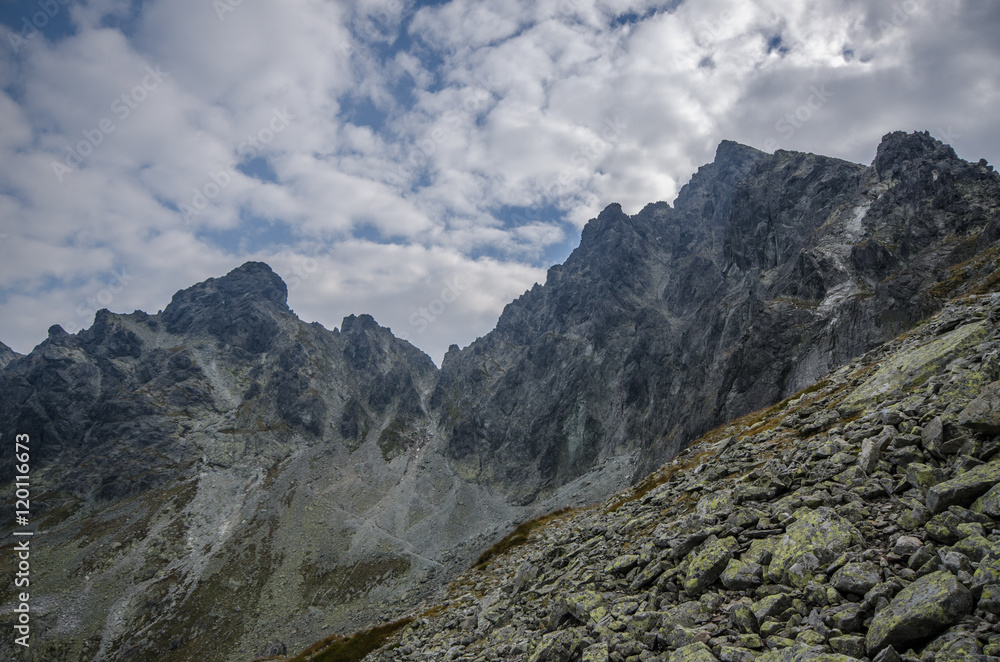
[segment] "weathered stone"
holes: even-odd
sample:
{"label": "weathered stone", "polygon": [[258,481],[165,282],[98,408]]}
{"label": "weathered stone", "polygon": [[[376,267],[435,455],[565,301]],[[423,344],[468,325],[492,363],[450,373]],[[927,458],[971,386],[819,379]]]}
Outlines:
{"label": "weathered stone", "polygon": [[925,507],[919,505],[901,514],[898,520],[899,525],[903,530],[912,531],[920,528],[924,526],[930,518],[930,514]]}
{"label": "weathered stone", "polygon": [[666,568],[666,564],[662,562],[651,563],[641,570],[633,580],[630,588],[633,592],[641,590],[651,585],[656,581]]}
{"label": "weathered stone", "polygon": [[958,354],[982,341],[987,332],[986,323],[980,322],[961,326],[943,335],[937,340],[897,353],[889,360],[870,378],[843,401],[840,407],[848,411],[855,411],[883,397],[885,393],[897,389],[905,389],[915,383],[926,379],[944,367]]}
{"label": "weathered stone", "polygon": [[926,497],[927,505],[932,513],[939,513],[954,505],[960,505],[965,506],[986,492],[1000,481],[1000,461],[994,461],[974,468],[949,480],[937,484],[929,488]]}
{"label": "weathered stone", "polygon": [[639,564],[640,556],[635,554],[626,554],[620,556],[615,559],[605,567],[605,572],[609,574],[622,576],[627,574],[635,567]]}
{"label": "weathered stone", "polygon": [[864,638],[858,635],[844,635],[837,637],[833,637],[829,639],[829,643],[835,652],[857,658],[865,657],[866,653]]}
{"label": "weathered stone", "polygon": [[918,462],[914,462],[906,467],[906,480],[912,485],[921,489],[928,489],[934,485],[941,482],[945,479],[945,475],[942,469]]}
{"label": "weathered stone", "polygon": [[767,620],[782,613],[792,605],[792,597],[784,592],[779,594],[768,596],[759,600],[752,605],[751,610],[758,623],[762,623]]}
{"label": "weathered stone", "polygon": [[690,595],[695,595],[716,581],[725,569],[738,545],[736,538],[728,537],[721,539],[709,539],[698,549],[691,553],[688,559],[688,567],[686,576],[682,583],[684,590]]}
{"label": "weathered stone", "polygon": [[866,645],[869,655],[875,655],[887,646],[904,647],[912,641],[925,638],[950,626],[973,608],[973,595],[949,571],[939,571],[922,577],[896,595],[887,608],[876,613],[866,637]]}
{"label": "weathered stone", "polygon": [[732,606],[729,613],[730,622],[733,628],[742,633],[749,634],[756,633],[759,628],[759,623],[751,607],[742,603],[737,603]]}
{"label": "weathered stone", "polygon": [[977,609],[993,614],[1000,614],[1000,584],[986,584],[981,587],[981,594],[977,605]]}
{"label": "weathered stone", "polygon": [[890,645],[885,648],[874,657],[872,662],[901,662],[902,659],[893,646]]}
{"label": "weathered stone", "polygon": [[727,518],[735,506],[735,499],[732,490],[722,490],[713,492],[700,499],[695,508],[695,512],[704,517],[711,516],[722,518]]}
{"label": "weathered stone", "polygon": [[746,563],[739,559],[733,558],[728,563],[725,569],[720,576],[720,580],[727,589],[734,590],[746,590],[760,585],[763,580],[763,566],[757,563]]}
{"label": "weathered stone", "polygon": [[959,424],[987,434],[1000,434],[1000,382],[993,382],[985,387],[980,395],[970,402],[960,413],[958,417]]}
{"label": "weathered stone", "polygon": [[568,614],[583,624],[593,621],[599,621],[607,612],[603,598],[598,594],[592,591],[565,594],[559,597],[556,608],[552,611],[552,627],[556,627],[562,620],[564,615]]}
{"label": "weathered stone", "polygon": [[658,629],[663,622],[664,613],[656,611],[645,611],[643,612],[638,612],[629,618],[627,623],[629,631],[640,633],[652,631]]}
{"label": "weathered stone", "polygon": [[755,564],[766,565],[770,563],[773,556],[773,549],[778,539],[772,538],[765,538],[763,539],[756,539],[751,542],[750,547],[739,559],[748,564]]}
{"label": "weathered stone", "polygon": [[925,424],[921,431],[921,442],[924,448],[930,450],[940,448],[944,438],[944,428],[942,420],[940,416],[936,416]]}
{"label": "weathered stone", "polygon": [[[797,662],[801,661],[818,662],[858,662],[857,658],[850,657],[842,654],[825,652],[823,648],[818,646],[810,646],[791,642],[790,646],[781,650],[772,650],[757,658],[757,662]],[[774,638],[774,643],[779,643],[778,638]]]}
{"label": "weathered stone", "polygon": [[607,643],[602,642],[588,646],[583,653],[581,662],[608,662],[609,658],[609,651]]}
{"label": "weathered stone", "polygon": [[964,538],[955,543],[952,548],[956,551],[960,552],[970,559],[976,562],[981,561],[983,557],[991,552],[994,548],[993,544],[979,533],[975,533]]}
{"label": "weathered stone", "polygon": [[880,569],[876,564],[869,562],[855,562],[847,564],[835,572],[830,581],[831,585],[840,592],[861,595],[865,594],[882,581]]}
{"label": "weathered stone", "polygon": [[752,662],[757,659],[759,654],[754,651],[745,648],[729,646],[721,646],[719,650],[719,659],[722,662]]}
{"label": "weathered stone", "polygon": [[796,643],[812,646],[818,646],[826,643],[826,637],[811,629],[804,629],[797,634],[795,639]]}
{"label": "weathered stone", "polygon": [[977,660],[981,658],[981,648],[974,636],[959,636],[952,641],[942,642],[940,646],[936,646],[937,641],[933,642],[926,650],[933,652],[935,662],[966,662],[972,660]]}
{"label": "weathered stone", "polygon": [[970,510],[977,513],[1000,519],[1000,482],[990,488],[986,493],[981,496],[970,506]]}
{"label": "weathered stone", "polygon": [[529,658],[529,662],[568,662],[580,653],[586,632],[586,628],[572,628],[549,633],[543,636],[535,649]]}
{"label": "weathered stone", "polygon": [[898,431],[890,425],[886,425],[878,435],[864,439],[862,443],[862,448],[857,461],[859,468],[867,474],[874,472],[877,463],[896,435]]}
{"label": "weathered stone", "polygon": [[951,512],[943,512],[930,520],[925,526],[925,530],[930,537],[935,540],[949,545],[957,542],[963,538],[962,531],[958,528],[963,522]]}
{"label": "weathered stone", "polygon": [[976,569],[972,579],[972,586],[974,593],[978,595],[984,586],[991,584],[1000,584],[1000,543],[990,543],[989,547],[981,550],[982,555],[977,569]]}
{"label": "weathered stone", "polygon": [[807,554],[814,554],[821,563],[829,563],[846,550],[853,540],[860,540],[860,536],[851,524],[831,509],[825,506],[814,510],[801,509],[795,513],[795,522],[787,528],[785,533],[775,546],[773,556],[765,576],[770,582],[784,583],[789,568]]}
{"label": "weathered stone", "polygon": [[669,662],[718,662],[718,658],[714,656],[708,646],[705,643],[697,642],[678,649],[669,655]]}
{"label": "weathered stone", "polygon": [[707,643],[712,636],[706,631],[701,629],[687,627],[677,624],[661,629],[660,635],[668,647],[675,648],[681,648],[694,643]]}
{"label": "weathered stone", "polygon": [[923,542],[918,538],[911,536],[901,536],[897,540],[893,547],[893,553],[905,557],[909,556],[914,553],[923,546]]}
{"label": "weathered stone", "polygon": [[845,633],[857,632],[861,629],[862,611],[861,605],[854,603],[848,603],[837,607],[832,610],[829,615],[830,626]]}

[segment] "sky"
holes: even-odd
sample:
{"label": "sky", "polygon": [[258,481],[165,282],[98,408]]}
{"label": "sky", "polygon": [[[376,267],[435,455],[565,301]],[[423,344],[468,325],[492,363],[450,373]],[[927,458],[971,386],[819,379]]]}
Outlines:
{"label": "sky", "polygon": [[726,138],[769,151],[792,148],[870,164],[882,135],[893,130],[928,130],[969,160],[1000,158],[1000,4],[994,0],[805,1],[797,0],[452,0],[444,3],[386,0],[0,0],[0,341],[28,353],[55,323],[72,333],[91,326],[96,310],[158,312],[176,291],[255,259],[267,262],[289,285],[289,304],[299,317],[334,329],[345,315],[367,313],[439,361],[451,343],[464,346],[491,330],[503,308],[570,255],[586,222],[615,201],[634,214],[650,201],[672,201],[697,167],[711,161],[718,143]]}

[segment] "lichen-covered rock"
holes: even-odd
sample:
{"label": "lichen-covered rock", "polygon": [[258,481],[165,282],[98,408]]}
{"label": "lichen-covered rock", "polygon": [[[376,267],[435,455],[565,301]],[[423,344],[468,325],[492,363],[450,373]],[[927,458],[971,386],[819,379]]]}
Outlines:
{"label": "lichen-covered rock", "polygon": [[975,467],[949,480],[933,485],[928,491],[926,497],[927,506],[933,514],[941,512],[953,505],[967,506],[974,500],[985,493],[1000,481],[1000,459],[987,464]]}
{"label": "lichen-covered rock", "polygon": [[553,619],[557,622],[561,619],[563,614],[569,614],[581,623],[587,623],[591,621],[600,621],[607,613],[603,598],[598,593],[591,591],[584,591],[560,596],[557,607],[553,612]]}
{"label": "lichen-covered rock", "polygon": [[786,593],[778,593],[778,594],[766,596],[757,601],[751,606],[751,610],[758,623],[762,623],[767,620],[782,613],[792,605],[792,597]]}
{"label": "lichen-covered rock", "polygon": [[586,628],[572,628],[549,633],[543,636],[529,658],[529,662],[568,662],[580,653],[586,633]]}
{"label": "lichen-covered rock", "polygon": [[969,507],[974,512],[990,516],[996,518],[1000,518],[1000,482],[989,489],[986,493],[981,496]]}
{"label": "lichen-covered rock", "polygon": [[795,522],[787,528],[786,532],[775,546],[770,564],[766,573],[768,580],[778,584],[785,581],[788,570],[806,554],[812,554],[822,563],[829,563],[842,553],[856,540],[860,540],[860,536],[852,525],[828,506],[814,509],[800,509],[794,514]]}
{"label": "lichen-covered rock", "polygon": [[960,412],[957,420],[959,424],[987,434],[1000,434],[1000,382],[993,382],[985,387],[982,393],[971,402]]}
{"label": "lichen-covered rock", "polygon": [[719,662],[717,658],[712,654],[711,650],[705,643],[697,642],[678,649],[669,655],[669,662]]}
{"label": "lichen-covered rock", "polygon": [[722,662],[752,662],[758,658],[758,653],[749,649],[741,647],[728,646],[722,645],[719,650],[719,660]]}
{"label": "lichen-covered rock", "polygon": [[915,462],[908,465],[906,469],[906,480],[912,485],[921,489],[927,489],[941,482],[945,479],[944,471],[939,467],[932,466],[919,462]]}
{"label": "lichen-covered rock", "polygon": [[731,558],[719,578],[722,583],[727,589],[734,590],[743,590],[755,587],[759,585],[763,582],[763,566],[757,563],[749,563],[735,558]]}
{"label": "lichen-covered rock", "polygon": [[855,562],[846,564],[834,573],[830,580],[831,585],[840,592],[861,595],[865,594],[882,581],[882,575],[878,566],[870,562]]}
{"label": "lichen-covered rock", "polygon": [[729,619],[732,626],[739,632],[746,634],[756,633],[759,628],[759,623],[752,609],[749,605],[742,603],[736,603],[730,610]]}
{"label": "lichen-covered rock", "polygon": [[876,613],[866,636],[866,645],[869,655],[875,655],[887,646],[891,645],[898,649],[903,648],[912,641],[923,639],[952,625],[973,608],[973,597],[969,589],[964,586],[949,571],[938,571],[922,577],[896,595],[887,608]]}
{"label": "lichen-covered rock", "polygon": [[713,515],[720,518],[727,518],[735,506],[736,502],[732,490],[722,490],[707,495],[700,500],[696,505],[695,512],[704,517]]}
{"label": "lichen-covered rock", "polygon": [[834,651],[837,653],[855,658],[863,658],[866,654],[864,638],[858,635],[843,635],[836,637],[830,637],[829,642]]}
{"label": "lichen-covered rock", "polygon": [[604,642],[600,642],[587,647],[583,653],[581,662],[608,662],[609,658],[609,651],[608,644]]}
{"label": "lichen-covered rock", "polygon": [[986,324],[979,322],[964,325],[945,334],[940,338],[934,341],[897,354],[888,361],[870,378],[850,395],[841,405],[843,409],[854,411],[875,402],[887,392],[898,389],[904,389],[919,381],[924,380],[943,368],[953,358],[967,348],[981,342],[987,333]]}
{"label": "lichen-covered rock", "polygon": [[640,556],[636,554],[625,554],[616,558],[605,567],[605,572],[609,574],[618,575],[625,575],[639,564]]}
{"label": "lichen-covered rock", "polygon": [[711,538],[688,556],[688,570],[682,585],[685,591],[690,595],[696,595],[716,581],[725,569],[733,554],[734,549],[738,546],[736,539],[731,537],[720,539]]}

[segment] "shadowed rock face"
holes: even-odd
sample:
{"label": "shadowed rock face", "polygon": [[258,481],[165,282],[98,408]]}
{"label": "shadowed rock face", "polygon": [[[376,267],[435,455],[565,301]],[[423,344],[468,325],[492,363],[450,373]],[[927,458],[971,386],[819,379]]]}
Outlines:
{"label": "shadowed rock face", "polygon": [[[721,143],[714,162],[701,168],[683,188],[674,206],[656,202],[631,217],[612,204],[584,228],[581,244],[565,264],[550,269],[547,280],[507,306],[494,331],[465,349],[447,354],[434,398],[454,466],[469,479],[490,484],[524,502],[583,473],[612,455],[627,454],[638,459],[637,477],[668,458],[697,434],[804,387],[852,357],[901,332],[938,307],[942,296],[967,283],[948,268],[990,250],[998,235],[998,176],[987,167],[959,160],[951,149],[925,134],[892,133],[884,138],[872,168],[821,156],[784,151],[770,155],[730,142]],[[993,269],[983,262],[970,280],[984,277]]]}
{"label": "shadowed rock face", "polygon": [[4,343],[0,342],[0,370],[1,370],[12,361],[20,356]]}
{"label": "shadowed rock face", "polygon": [[[0,432],[30,433],[38,522],[54,555],[39,566],[36,592],[54,606],[36,613],[45,659],[247,659],[277,637],[293,649],[317,639],[323,627],[350,630],[409,609],[453,576],[515,520],[605,496],[675,454],[701,432],[811,384],[844,362],[915,324],[953,295],[989,289],[1000,280],[995,270],[1000,178],[983,164],[969,164],[923,133],[886,135],[871,168],[821,156],[782,151],[769,155],[727,140],[682,190],[673,206],[655,202],[631,217],[612,204],[585,227],[579,248],[539,284],[506,307],[494,330],[465,349],[450,349],[439,371],[427,356],[367,315],[347,316],[338,331],[302,322],[286,307],[287,287],[267,265],[253,262],[177,293],[160,315],[97,313],[93,327],[72,336],[57,326],[24,358],[0,345]],[[12,456],[0,456],[3,481],[12,477]]]}

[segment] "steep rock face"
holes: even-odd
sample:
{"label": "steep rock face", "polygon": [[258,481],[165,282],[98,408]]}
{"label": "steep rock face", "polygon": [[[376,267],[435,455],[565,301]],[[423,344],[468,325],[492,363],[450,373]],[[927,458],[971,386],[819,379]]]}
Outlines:
{"label": "steep rock face", "polygon": [[4,343],[0,342],[0,370],[6,367],[10,362],[19,357],[20,356]]}
{"label": "steep rock face", "polygon": [[441,409],[442,428],[450,434],[450,454],[459,470],[471,479],[502,486],[516,499],[529,500],[542,488],[564,482],[609,457],[634,451],[642,438],[661,436],[669,410],[682,405],[686,383],[699,377],[690,371],[692,333],[684,320],[717,296],[725,278],[718,253],[734,187],[764,153],[728,141],[720,146],[715,163],[702,167],[682,191],[675,209],[664,203],[650,204],[633,218],[623,213],[619,205],[611,205],[585,227],[580,245],[563,265],[550,268],[545,286],[537,286],[505,308],[495,330],[466,349],[446,355],[433,403]]}
{"label": "steep rock face", "polygon": [[[462,351],[453,350],[445,357],[434,400],[455,468],[468,479],[494,485],[519,501],[527,501],[619,454],[637,458],[637,476],[671,456],[697,434],[812,383],[841,363],[908,328],[938,307],[943,296],[988,277],[993,270],[987,254],[999,234],[1000,177],[984,164],[968,164],[926,133],[886,135],[871,168],[817,155],[779,151],[771,156],[730,142],[721,144],[714,162],[698,170],[672,207],[656,202],[630,218],[617,204],[608,207],[584,229],[580,246],[564,265],[550,269],[547,281],[507,306],[495,330]],[[949,268],[968,261],[959,277]]]}

